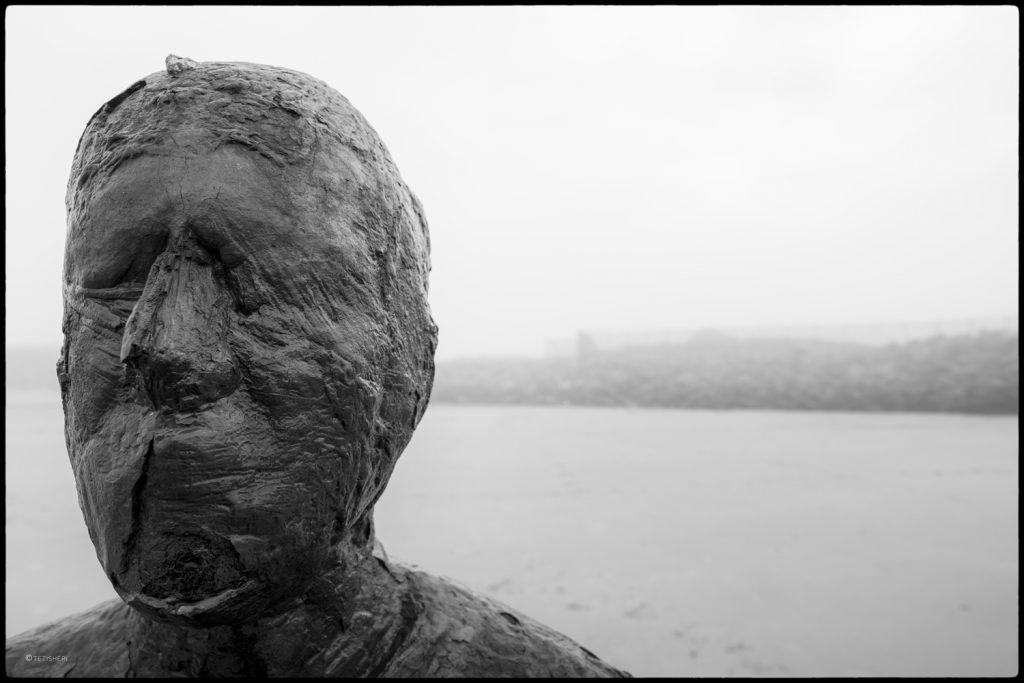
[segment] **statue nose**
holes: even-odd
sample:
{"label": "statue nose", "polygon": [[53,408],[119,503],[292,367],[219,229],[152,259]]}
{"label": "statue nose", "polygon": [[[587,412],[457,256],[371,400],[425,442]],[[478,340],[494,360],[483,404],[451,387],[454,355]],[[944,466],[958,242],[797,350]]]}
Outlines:
{"label": "statue nose", "polygon": [[156,409],[191,410],[229,395],[237,389],[241,379],[238,364],[228,344],[230,297],[217,281],[212,263],[200,254],[170,254],[166,252],[154,264],[143,293],[126,323],[121,349],[121,361],[131,369]]}

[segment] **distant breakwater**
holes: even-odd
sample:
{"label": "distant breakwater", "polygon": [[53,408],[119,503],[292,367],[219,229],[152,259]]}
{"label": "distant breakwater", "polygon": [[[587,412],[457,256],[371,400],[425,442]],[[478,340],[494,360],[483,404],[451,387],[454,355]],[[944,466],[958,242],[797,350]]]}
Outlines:
{"label": "distant breakwater", "polygon": [[439,403],[616,406],[709,409],[753,409],[990,414],[1019,414],[1019,342],[1017,333],[994,331],[932,338],[880,346],[806,339],[746,339],[717,334],[696,337],[684,343],[624,347],[612,350],[591,349],[572,357],[533,359],[514,358],[456,360],[438,363],[432,400]]}

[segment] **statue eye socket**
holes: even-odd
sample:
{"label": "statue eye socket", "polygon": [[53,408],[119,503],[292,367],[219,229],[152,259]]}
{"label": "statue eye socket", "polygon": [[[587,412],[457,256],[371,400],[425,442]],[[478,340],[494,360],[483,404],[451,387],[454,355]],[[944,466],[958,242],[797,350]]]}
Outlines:
{"label": "statue eye socket", "polygon": [[142,284],[135,283],[107,288],[77,288],[65,295],[65,303],[80,316],[81,322],[94,329],[105,332],[117,332],[122,330],[143,290]]}
{"label": "statue eye socket", "polygon": [[81,283],[91,290],[99,291],[106,288],[114,292],[123,287],[141,286],[146,282],[150,271],[160,254],[164,252],[167,246],[168,238],[166,232],[159,231],[148,222],[144,221],[135,233],[126,239],[117,239],[115,234],[86,247],[85,251],[78,254],[78,263],[92,264],[91,273]]}
{"label": "statue eye socket", "polygon": [[79,288],[79,291],[82,296],[89,299],[107,301],[122,301],[126,300],[135,301],[141,296],[144,288],[144,283],[132,282],[124,284],[118,284],[112,287],[102,288]]}

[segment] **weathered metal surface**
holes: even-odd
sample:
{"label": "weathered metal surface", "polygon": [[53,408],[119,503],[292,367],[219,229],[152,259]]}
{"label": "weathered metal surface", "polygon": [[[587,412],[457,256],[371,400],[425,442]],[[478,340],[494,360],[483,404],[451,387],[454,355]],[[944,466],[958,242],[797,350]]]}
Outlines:
{"label": "weathered metal surface", "polygon": [[66,440],[87,525],[104,570],[122,599],[7,640],[7,673],[37,676],[622,676],[570,640],[496,602],[374,555],[373,507],[426,407],[432,386],[437,331],[427,304],[429,237],[421,205],[402,180],[378,135],[344,97],[320,81],[295,71],[245,63],[201,63],[169,56],[166,70],[139,81],[102,107],[87,125],[74,159],[67,197],[64,344],[58,370],[64,403]]}

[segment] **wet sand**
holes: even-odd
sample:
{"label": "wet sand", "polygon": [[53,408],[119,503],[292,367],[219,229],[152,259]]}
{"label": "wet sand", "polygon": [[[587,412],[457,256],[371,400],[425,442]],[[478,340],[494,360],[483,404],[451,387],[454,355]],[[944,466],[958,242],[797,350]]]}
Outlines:
{"label": "wet sand", "polygon": [[[456,406],[432,405],[398,467],[377,511],[378,535],[392,556],[460,581],[562,631],[613,664],[642,676],[1011,676],[1018,668],[1018,419],[1001,417]],[[85,608],[114,595],[100,568],[80,515],[64,448],[59,400],[51,391],[7,391],[7,635]]]}

